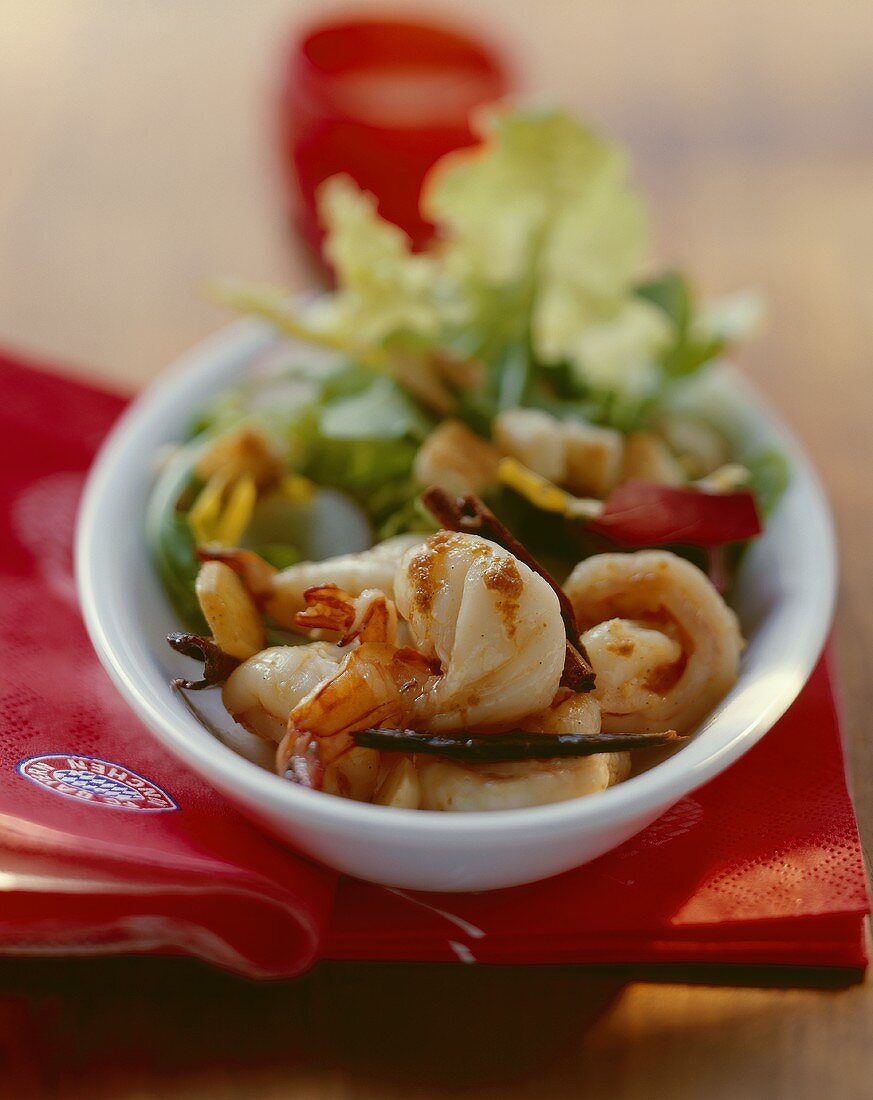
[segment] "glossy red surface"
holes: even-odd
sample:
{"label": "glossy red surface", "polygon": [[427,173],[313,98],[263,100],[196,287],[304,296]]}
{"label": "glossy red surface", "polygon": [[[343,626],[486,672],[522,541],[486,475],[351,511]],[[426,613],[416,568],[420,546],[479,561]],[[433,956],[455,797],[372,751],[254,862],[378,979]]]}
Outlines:
{"label": "glossy red surface", "polygon": [[317,251],[323,234],[316,215],[316,195],[321,182],[333,175],[344,172],[377,197],[381,214],[402,227],[418,247],[428,239],[433,227],[421,217],[418,206],[421,184],[430,167],[444,154],[476,143],[469,116],[478,107],[501,97],[510,89],[505,63],[484,44],[455,30],[423,22],[361,19],[319,24],[293,42],[289,55],[279,102],[281,154],[289,211],[307,242]]}

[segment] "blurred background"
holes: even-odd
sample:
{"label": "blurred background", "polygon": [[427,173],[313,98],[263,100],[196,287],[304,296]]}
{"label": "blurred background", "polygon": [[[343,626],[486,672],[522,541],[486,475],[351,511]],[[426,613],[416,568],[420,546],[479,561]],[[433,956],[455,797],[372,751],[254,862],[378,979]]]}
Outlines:
{"label": "blurred background", "polygon": [[[227,273],[303,286],[309,277],[284,218],[276,118],[279,89],[295,31],[332,12],[370,11],[372,4],[311,0],[4,0],[0,22],[0,242],[0,334],[5,342],[74,363],[133,389],[225,319],[199,292],[206,277]],[[873,76],[873,12],[857,0],[648,0],[548,0],[533,7],[519,0],[433,0],[401,4],[403,13],[424,12],[479,32],[507,56],[521,88],[536,98],[566,104],[630,147],[637,176],[655,207],[657,258],[695,272],[704,292],[756,285],[766,292],[771,314],[770,334],[747,354],[775,389],[791,386],[800,359],[819,359],[823,396],[850,366],[848,313],[871,314],[873,282],[858,277],[873,244]]]}
{"label": "blurred background", "polygon": [[[484,36],[505,59],[518,89],[537,100],[564,104],[631,149],[635,179],[649,196],[654,216],[654,261],[690,271],[704,295],[750,287],[762,291],[769,313],[766,332],[741,353],[742,365],[806,441],[828,484],[840,525],[844,580],[838,636],[861,831],[869,840],[873,818],[873,743],[866,734],[873,703],[868,653],[873,652],[873,574],[870,570],[873,376],[873,6],[858,0],[524,0],[434,0],[397,4],[404,15],[425,14]],[[293,45],[308,24],[336,13],[388,10],[342,0],[1,0],[0,22],[0,343],[131,393],[229,317],[201,293],[206,279],[227,274],[304,289],[315,277],[309,254],[288,223],[279,132],[279,99]],[[284,992],[228,993],[227,979],[210,975],[163,1020],[163,970],[148,963],[132,972],[143,994],[131,1020],[91,1014],[79,1037],[93,1053],[108,1034],[141,1063],[214,1000],[239,996],[246,1011],[280,1013],[315,1024],[321,1044],[298,1078],[307,1095],[412,1095],[379,1060],[380,1029],[360,1023],[376,1006],[407,1041],[399,1062],[453,1080],[440,1051],[417,1046],[404,1006],[419,1001],[469,1022],[506,1000],[499,1019],[516,1045],[496,1048],[486,1076],[505,1077],[515,1063],[533,1074],[529,1095],[576,1095],[583,1079],[600,1095],[653,1096],[656,1086],[674,1097],[773,1095],[759,1090],[779,1057],[779,1095],[818,1096],[829,1081],[839,1096],[865,1096],[869,1079],[857,1073],[869,1035],[869,1001],[861,988],[826,1003],[820,994],[794,991],[776,1001],[766,991],[632,986],[607,978],[578,982],[571,972],[532,978],[453,974],[444,993],[434,993],[424,967],[395,972],[328,969]],[[206,1095],[215,1045],[202,1040],[178,1054],[176,1095]],[[251,1058],[224,1095],[290,1095],[269,1090],[265,1041],[248,1041]],[[355,1054],[341,1081],[328,1035],[344,1009],[341,1039]],[[76,972],[70,1005],[90,1004],[92,969]],[[210,1008],[210,1026],[236,1043],[236,1017]],[[521,1033],[510,1010],[522,996],[540,1018]],[[634,1058],[620,1058],[628,1034],[634,1035]],[[564,1022],[556,1032],[546,1024],[558,1009]],[[722,1073],[729,1050],[734,1073]]]}

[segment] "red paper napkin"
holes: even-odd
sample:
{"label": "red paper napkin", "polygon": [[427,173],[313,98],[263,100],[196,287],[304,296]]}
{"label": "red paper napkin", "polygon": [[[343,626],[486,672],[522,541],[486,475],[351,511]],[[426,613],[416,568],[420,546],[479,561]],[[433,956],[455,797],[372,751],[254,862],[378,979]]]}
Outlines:
{"label": "red paper napkin", "polygon": [[532,886],[475,895],[431,895],[386,889],[342,878],[273,843],[150,738],[111,686],[89,644],[76,606],[71,546],[77,503],[92,454],[124,403],[118,397],[0,357],[0,891],[0,951],[9,954],[93,954],[122,951],[187,953],[252,976],[286,976],[300,972],[320,958],[508,963],[633,962],[771,963],[859,968],[866,965],[864,922],[868,907],[864,866],[843,769],[842,749],[829,669],[823,662],[784,721],[730,770],[682,801],[638,837],[586,867]]}

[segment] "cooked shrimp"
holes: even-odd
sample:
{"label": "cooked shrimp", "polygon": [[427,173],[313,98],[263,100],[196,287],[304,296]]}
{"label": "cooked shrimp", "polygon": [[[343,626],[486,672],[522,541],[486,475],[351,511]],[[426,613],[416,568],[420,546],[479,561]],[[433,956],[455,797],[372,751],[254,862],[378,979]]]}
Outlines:
{"label": "cooked shrimp", "polygon": [[335,585],[327,584],[307,589],[304,595],[307,607],[295,616],[295,625],[306,630],[317,629],[340,633],[339,645],[346,645],[356,638],[362,641],[379,641],[396,642],[398,627],[396,607],[379,589],[366,589],[355,598]]}
{"label": "cooked shrimp", "polygon": [[422,535],[399,535],[384,541],[364,552],[344,555],[316,562],[302,562],[278,571],[253,552],[241,549],[225,550],[208,548],[201,552],[204,556],[220,560],[237,572],[259,606],[279,626],[294,628],[297,614],[306,608],[305,592],[311,588],[330,583],[357,597],[367,588],[381,589],[389,598],[392,594],[394,578],[400,558],[412,547],[422,543]]}
{"label": "cooked shrimp", "polygon": [[477,536],[442,531],[428,538],[422,547],[408,551],[400,565],[395,582],[395,598],[399,614],[406,620],[414,648],[438,663],[439,675],[432,678],[416,701],[412,726],[438,731],[501,726],[516,720],[519,715],[543,709],[553,701],[563,670],[566,647],[558,597],[546,581],[504,549]]}
{"label": "cooked shrimp", "polygon": [[248,591],[234,571],[225,564],[218,561],[208,561],[201,566],[195,584],[195,593],[214,640],[221,650],[234,657],[244,660],[259,652],[267,645],[264,626],[259,612]]}
{"label": "cooked shrimp", "polygon": [[[599,675],[595,694],[576,694],[560,688],[566,641],[556,595],[546,582],[503,548],[471,534],[440,532],[404,554],[393,582],[396,604],[383,591],[368,588],[355,595],[329,582],[306,589],[294,626],[334,631],[350,649],[322,643],[269,649],[242,664],[229,678],[223,692],[228,710],[247,728],[277,743],[277,768],[305,784],[348,797],[389,806],[454,811],[481,811],[532,806],[583,796],[622,780],[630,770],[628,753],[603,753],[590,757],[470,764],[418,755],[382,758],[375,750],[356,747],[354,733],[370,727],[496,731],[510,726],[541,734],[649,731],[693,723],[713,703],[713,669],[734,638],[734,673],[740,641],[735,622],[700,571],[670,554],[605,555],[579,565],[567,585]],[[406,626],[413,649],[398,645],[398,623]]]}
{"label": "cooked shrimp", "polygon": [[[414,648],[400,648],[394,643],[391,609],[376,616],[360,616],[359,630],[369,630],[368,638],[347,656],[336,674],[301,701],[289,715],[288,730],[277,755],[277,766],[282,774],[290,766],[299,781],[318,782],[315,739],[323,764],[338,759],[353,744],[351,733],[373,726],[429,728],[434,731],[482,727],[499,728],[523,713],[546,708],[555,697],[565,661],[565,636],[557,596],[546,582],[502,548],[474,535],[441,532],[428,538],[423,547],[409,550],[397,570],[395,588],[397,608],[405,620]],[[356,600],[335,588],[308,591],[316,616],[312,621],[347,630]],[[379,592],[358,598],[369,607],[380,607]],[[296,621],[308,622],[306,611]]]}
{"label": "cooked shrimp", "polygon": [[289,713],[286,732],[277,752],[277,769],[281,775],[291,769],[296,779],[306,785],[319,785],[321,767],[326,767],[351,750],[354,744],[351,734],[370,727],[385,725],[402,728],[408,721],[424,683],[434,675],[434,668],[421,654],[409,649],[400,649],[387,642],[364,642],[349,652],[333,675],[310,691]]}
{"label": "cooked shrimp", "polygon": [[[335,674],[346,655],[337,647],[324,642],[316,642],[308,645],[270,647],[236,667],[221,690],[224,705],[234,719],[251,732],[278,745],[286,734],[289,714],[304,697]],[[322,787],[326,792],[368,802],[375,794],[380,774],[380,754],[375,750],[355,747],[324,768]]]}
{"label": "cooked shrimp", "polygon": [[629,753],[603,753],[582,758],[499,763],[484,765],[462,765],[438,759],[416,762],[419,793],[418,808],[445,811],[482,811],[521,808],[568,800],[601,791],[625,778],[629,772]]}
{"label": "cooked shrimp", "polygon": [[434,673],[431,664],[416,651],[397,647],[397,616],[394,603],[378,590],[368,589],[356,598],[330,584],[306,590],[307,609],[296,616],[296,624],[306,629],[329,629],[342,634],[341,645],[359,641],[359,647],[345,654],[331,646],[331,650],[340,655],[340,665],[286,712],[286,728],[277,753],[277,769],[282,775],[291,767],[298,780],[315,785],[322,775],[325,786],[341,775],[346,786],[360,793],[348,797],[361,797],[363,789],[374,795],[379,777],[378,755],[365,757],[354,746],[351,733],[369,726],[407,720],[414,696],[423,681]]}
{"label": "cooked shrimp", "polygon": [[[602,790],[624,779],[630,771],[630,753],[599,753],[589,757],[466,765],[418,756],[415,761],[419,809],[478,811],[518,808],[567,800]],[[600,706],[591,694],[569,694],[549,707],[520,721],[518,726],[525,730],[550,734],[575,733],[599,733],[601,728]]]}
{"label": "cooked shrimp", "polygon": [[[343,635],[341,644],[361,643],[350,651],[321,641],[294,647],[274,647],[236,669],[225,685],[224,702],[231,714],[247,728],[278,743],[277,768],[283,775],[291,762],[299,779],[339,784],[349,797],[364,797],[363,790],[374,793],[378,779],[378,754],[355,749],[350,734],[357,730],[399,718],[407,713],[412,682],[432,673],[430,665],[416,652],[396,647],[396,609],[379,590],[367,590],[356,598],[330,584],[308,589],[304,594],[307,607],[296,616],[296,624],[306,629],[327,628]],[[319,737],[320,754],[311,751],[313,734]]]}
{"label": "cooked shrimp", "polygon": [[651,696],[659,680],[664,687],[675,674],[683,658],[683,647],[676,639],[650,625],[629,619],[614,618],[590,628],[583,636],[589,658],[597,671],[596,691],[610,714],[606,724],[615,725],[615,715],[631,715],[644,712],[651,703]]}
{"label": "cooked shrimp", "polygon": [[589,558],[576,566],[565,586],[576,613],[585,646],[598,678],[594,694],[601,704],[603,731],[610,733],[638,733],[672,729],[688,733],[718,703],[736,679],[743,642],[734,612],[727,606],[701,569],[667,551],[643,551],[631,554],[605,554]]}
{"label": "cooked shrimp", "polygon": [[288,716],[297,704],[316,687],[335,674],[346,654],[337,647],[324,642],[316,642],[307,645],[270,647],[245,661],[232,672],[223,686],[222,697],[225,707],[234,719],[251,732],[267,740],[279,743],[286,733]]}
{"label": "cooked shrimp", "polygon": [[595,734],[601,732],[601,708],[596,698],[590,693],[567,693],[553,701],[551,706],[518,721],[518,728],[529,732],[556,735],[568,733]]}

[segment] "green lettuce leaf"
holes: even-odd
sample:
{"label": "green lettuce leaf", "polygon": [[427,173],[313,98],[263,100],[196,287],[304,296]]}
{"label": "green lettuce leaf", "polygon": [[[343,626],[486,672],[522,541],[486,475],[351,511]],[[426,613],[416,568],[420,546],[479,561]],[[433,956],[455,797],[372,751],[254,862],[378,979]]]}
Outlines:
{"label": "green lettuce leaf", "polygon": [[336,273],[337,291],[316,301],[306,318],[314,330],[328,333],[350,344],[378,345],[412,339],[433,343],[440,335],[444,321],[439,292],[447,286],[436,260],[428,254],[412,254],[410,240],[400,228],[378,216],[375,197],[359,188],[348,176],[335,176],[324,183],[318,195],[319,212],[327,230],[323,252]]}
{"label": "green lettuce leaf", "polygon": [[762,308],[758,296],[749,292],[737,294],[700,308],[696,304],[691,287],[683,276],[675,272],[668,272],[660,277],[637,286],[636,293],[643,300],[659,308],[672,325],[672,338],[663,349],[660,365],[667,381],[690,376],[717,357],[731,343],[752,333],[761,324]]}
{"label": "green lettuce leaf", "polygon": [[503,332],[505,342],[529,343],[536,358],[545,363],[569,362],[589,387],[636,394],[653,389],[659,351],[669,338],[669,327],[661,313],[633,296],[633,281],[647,245],[644,205],[626,183],[627,166],[623,153],[562,112],[523,112],[486,117],[483,146],[455,153],[441,161],[427,181],[422,203],[426,215],[441,226],[443,262],[465,291],[469,324],[484,332]]}
{"label": "green lettuce leaf", "polygon": [[377,530],[393,515],[407,506],[417,493],[411,477],[414,459],[420,445],[435,423],[394,381],[378,376],[356,392],[345,393],[313,406],[293,424],[294,435],[302,444],[302,455],[297,469],[318,484],[334,487],[347,493],[364,509]]}
{"label": "green lettuce leaf", "polygon": [[787,459],[780,451],[770,448],[758,452],[745,462],[750,475],[749,486],[756,497],[761,514],[765,518],[771,515],[788,485],[790,478],[790,467]]}
{"label": "green lettuce leaf", "polygon": [[433,424],[398,385],[388,378],[380,377],[358,393],[330,401],[321,411],[320,430],[325,437],[337,440],[374,439],[384,440],[413,439],[423,441]]}
{"label": "green lettuce leaf", "polygon": [[159,476],[148,501],[145,523],[147,545],[158,575],[179,619],[190,630],[204,634],[207,628],[194,591],[194,584],[199,568],[193,537],[185,513],[177,507],[182,494],[196,484],[193,471],[199,448],[198,444],[189,444],[173,456]]}
{"label": "green lettuce leaf", "polygon": [[[750,303],[737,299],[710,310],[697,309],[686,280],[672,273],[639,285],[636,278],[647,248],[646,214],[641,199],[629,183],[625,153],[561,110],[487,112],[479,122],[483,143],[445,156],[428,175],[422,193],[422,211],[437,227],[436,239],[426,251],[414,254],[405,233],[379,216],[374,198],[345,176],[327,180],[319,195],[319,211],[326,228],[325,253],[336,274],[337,288],[305,306],[270,288],[224,288],[223,299],[265,317],[283,331],[339,351],[362,372],[381,373],[439,413],[459,416],[486,437],[498,411],[525,403],[574,412],[584,408],[592,419],[627,431],[641,425],[671,387],[716,357],[750,322]],[[393,389],[385,389],[356,404],[331,410],[321,426],[329,438],[360,431],[357,419],[375,418],[374,437],[405,439]],[[452,390],[438,372],[441,356],[479,361],[483,382]]]}

